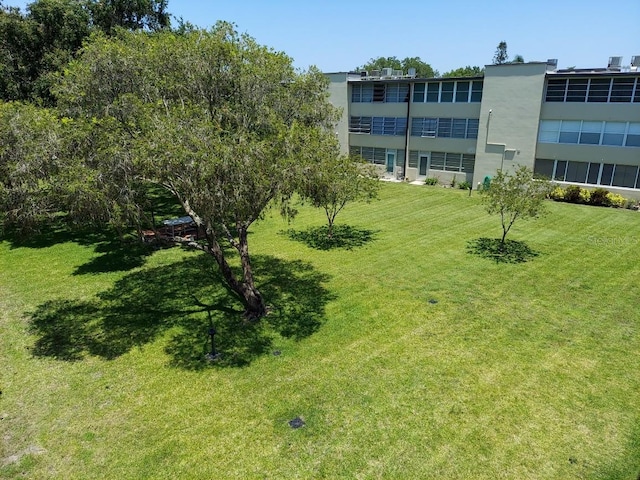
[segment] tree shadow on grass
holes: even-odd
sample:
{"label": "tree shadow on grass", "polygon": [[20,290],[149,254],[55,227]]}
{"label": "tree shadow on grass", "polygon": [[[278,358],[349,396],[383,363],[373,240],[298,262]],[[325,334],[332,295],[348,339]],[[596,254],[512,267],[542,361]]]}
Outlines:
{"label": "tree shadow on grass", "polygon": [[539,252],[532,250],[525,242],[506,239],[504,245],[502,245],[500,239],[483,237],[472,240],[467,243],[467,251],[468,253],[493,260],[497,263],[523,263],[539,256]]}
{"label": "tree shadow on grass", "polygon": [[354,248],[363,246],[373,240],[377,232],[372,230],[364,229],[347,225],[334,225],[332,237],[328,237],[328,225],[313,227],[299,231],[291,229],[284,232],[290,239],[302,242],[308,246],[318,250],[345,249],[350,250]]}
{"label": "tree shadow on grass", "polygon": [[127,240],[111,239],[96,244],[95,248],[95,252],[101,254],[88,262],[76,268],[74,275],[94,274],[121,271],[128,271],[141,266],[145,263],[146,258],[160,248],[166,246],[162,244],[151,244],[145,243],[135,240]]}
{"label": "tree shadow on grass", "polygon": [[113,233],[106,230],[88,226],[86,227],[69,225],[62,218],[47,224],[41,225],[37,231],[23,232],[16,229],[10,229],[3,231],[0,239],[8,241],[11,245],[11,248],[31,248],[36,249],[43,248],[47,248],[57,244],[71,242],[77,243],[81,245],[90,245],[110,240],[113,236]]}
{"label": "tree shadow on grass", "polygon": [[31,315],[30,326],[36,338],[32,354],[70,361],[78,361],[89,355],[113,359],[166,335],[167,343],[165,350],[173,366],[188,369],[200,369],[208,365],[205,356],[211,349],[208,333],[212,320],[216,330],[216,350],[222,355],[215,364],[221,366],[239,366],[249,364],[252,360],[268,351],[275,335],[300,339],[312,334],[322,325],[325,304],[334,297],[322,286],[329,278],[304,262],[291,262],[258,255],[252,262],[258,273],[258,286],[273,308],[268,316],[257,322],[245,322],[240,302],[223,286],[220,275],[209,257],[198,255],[178,263],[131,273],[115,283],[113,287],[89,301],[65,300],[49,301],[39,306]]}
{"label": "tree shadow on grass", "polygon": [[2,238],[10,243],[11,248],[30,248],[34,249],[47,248],[59,244],[72,242],[79,245],[93,247],[98,255],[85,264],[78,266],[74,274],[78,275],[125,271],[142,266],[148,256],[158,249],[170,245],[154,244],[146,244],[131,236],[123,238],[117,237],[114,232],[106,229],[88,228],[73,228],[61,221],[55,223],[42,226],[39,232],[26,235],[14,230],[4,234]]}

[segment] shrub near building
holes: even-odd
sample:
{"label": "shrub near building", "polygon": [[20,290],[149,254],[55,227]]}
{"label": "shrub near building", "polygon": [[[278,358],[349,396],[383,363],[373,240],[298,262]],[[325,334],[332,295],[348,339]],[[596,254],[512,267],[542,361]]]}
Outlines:
{"label": "shrub near building", "polygon": [[591,190],[574,185],[570,185],[565,188],[557,186],[553,189],[549,195],[550,198],[556,201],[562,201],[571,203],[620,208],[633,208],[637,203],[629,200],[621,195],[610,192],[603,188],[598,188]]}

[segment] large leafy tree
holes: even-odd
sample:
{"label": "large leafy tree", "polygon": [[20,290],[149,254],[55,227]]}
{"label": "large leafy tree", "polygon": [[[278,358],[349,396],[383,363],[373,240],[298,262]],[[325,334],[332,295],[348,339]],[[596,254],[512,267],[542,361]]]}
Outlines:
{"label": "large leafy tree", "polygon": [[167,11],[168,0],[104,0],[96,1],[87,1],[87,6],[91,14],[93,23],[103,31],[108,34],[112,34],[115,28],[119,27],[131,30],[145,29],[146,30],[156,31],[170,26],[170,16]]}
{"label": "large leafy tree", "polygon": [[[279,205],[283,213],[292,214],[289,201],[306,166],[326,149],[336,148],[332,128],[337,112],[328,101],[326,77],[314,69],[301,73],[295,72],[290,57],[258,44],[249,36],[237,34],[230,24],[222,23],[210,31],[193,31],[180,35],[168,32],[151,35],[121,32],[116,39],[97,38],[83,49],[82,56],[70,65],[58,93],[60,108],[86,131],[89,141],[78,142],[76,161],[83,166],[89,189],[99,190],[105,197],[90,205],[89,211],[107,205],[119,205],[118,211],[140,212],[140,188],[147,183],[157,185],[171,193],[205,234],[206,240],[191,246],[213,256],[229,287],[243,303],[248,318],[259,318],[267,312],[267,304],[255,284],[248,243],[249,228],[273,205]],[[239,266],[230,262],[225,244],[237,252]]]}
{"label": "large leafy tree", "polygon": [[501,220],[502,232],[500,243],[502,249],[504,249],[505,241],[507,235],[516,220],[536,218],[545,213],[544,201],[551,190],[551,183],[546,180],[535,178],[532,171],[525,166],[520,166],[512,173],[507,173],[501,170],[491,180],[489,188],[483,191],[486,209],[489,214],[498,214]]}
{"label": "large leafy tree", "polygon": [[14,225],[20,229],[28,230],[56,212],[58,208],[56,185],[51,179],[60,171],[60,160],[63,148],[61,125],[53,112],[31,105],[12,102],[8,103],[0,103],[0,222],[3,226]]}
{"label": "large leafy tree", "polygon": [[17,8],[5,8],[0,5],[0,99],[7,100],[13,100],[30,99],[34,79],[37,78],[40,59],[37,26],[36,22],[23,16]]}
{"label": "large leafy tree", "polygon": [[73,57],[92,32],[102,32],[108,35],[114,35],[117,28],[154,31],[170,27],[166,0],[36,0],[28,4],[27,12],[23,13],[17,8],[0,6],[0,99],[35,101],[51,106],[55,103],[49,88],[55,81],[55,77]]}
{"label": "large leafy tree", "polygon": [[419,57],[407,57],[401,60],[394,56],[391,57],[382,57],[372,58],[365,64],[357,68],[357,71],[367,71],[378,70],[380,71],[384,68],[392,68],[396,70],[401,70],[406,74],[409,68],[416,68],[416,76],[420,78],[431,78],[439,76],[437,70],[432,69],[431,65],[425,62]]}

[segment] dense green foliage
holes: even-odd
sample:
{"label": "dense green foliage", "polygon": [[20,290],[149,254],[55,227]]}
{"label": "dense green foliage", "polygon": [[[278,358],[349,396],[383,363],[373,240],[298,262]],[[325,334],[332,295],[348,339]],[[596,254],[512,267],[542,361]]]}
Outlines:
{"label": "dense green foliage", "polygon": [[484,73],[484,68],[477,66],[466,66],[446,72],[441,77],[469,77],[482,76]]}
{"label": "dense green foliage", "polygon": [[[218,283],[202,282],[201,272],[212,268],[208,257],[173,248],[146,254],[96,234],[74,235],[57,230],[29,240],[17,238],[0,242],[0,475],[3,479],[162,478],[354,478],[537,479],[634,480],[640,471],[640,330],[637,304],[640,226],[637,212],[549,202],[550,214],[538,220],[534,228],[516,222],[510,235],[540,253],[528,263],[500,264],[467,253],[466,244],[475,238],[495,236],[495,220],[485,214],[479,197],[459,190],[400,184],[382,184],[380,200],[371,205],[353,203],[341,215],[341,223],[376,232],[371,241],[354,250],[316,250],[280,234],[285,229],[306,230],[324,225],[323,212],[304,206],[291,226],[274,215],[254,225],[252,237],[258,278],[280,307],[258,324],[241,325],[227,310],[241,308]],[[195,300],[217,305],[211,312],[217,329],[216,344],[229,363],[206,364],[202,355],[209,350],[207,313]],[[300,415],[307,425],[294,431],[287,423]]]}
{"label": "dense green foliage", "polygon": [[407,57],[401,60],[394,56],[393,56],[391,57],[382,57],[372,58],[365,64],[355,69],[358,71],[371,71],[375,70],[382,71],[383,68],[391,68],[395,70],[402,70],[404,74],[407,74],[409,68],[416,68],[416,76],[419,78],[431,78],[436,77],[440,74],[430,66],[432,65],[425,62],[419,57]]}
{"label": "dense green foliage", "polygon": [[18,100],[33,101],[49,105],[55,104],[49,88],[55,84],[56,77],[74,56],[92,32],[113,35],[117,28],[156,31],[170,26],[166,0],[36,0],[29,4],[26,13],[22,13],[19,9],[0,5],[0,100]]}
{"label": "dense green foliage", "polygon": [[[332,129],[338,113],[328,102],[327,79],[317,69],[295,72],[290,57],[258,44],[250,36],[238,34],[229,23],[221,23],[208,31],[183,26],[177,33],[163,28],[168,25],[165,1],[109,2],[62,0],[39,0],[30,4],[28,16],[12,9],[1,12],[5,28],[24,40],[27,31],[33,33],[32,43],[25,42],[24,51],[37,55],[22,67],[5,65],[5,98],[13,97],[51,105],[55,110],[40,110],[32,105],[13,103],[0,105],[0,224],[26,231],[59,213],[72,222],[95,225],[108,223],[122,234],[130,227],[153,228],[153,204],[148,194],[151,185],[168,191],[195,222],[206,241],[190,245],[214,257],[230,290],[243,300],[248,318],[259,318],[267,312],[267,303],[255,286],[248,247],[248,228],[275,204],[286,216],[294,215],[288,201],[296,189],[302,189],[302,178],[326,174],[336,166],[333,156],[338,154]],[[329,205],[326,195],[321,201],[332,223],[345,202],[365,197],[365,186],[344,181],[331,187],[338,196]],[[241,268],[236,271],[229,265],[223,244],[231,246],[241,257]],[[19,47],[8,42],[3,34],[5,50]],[[310,198],[319,199],[321,190],[316,189]],[[8,60],[21,58],[17,55],[7,55]],[[10,72],[27,75],[18,79]]]}

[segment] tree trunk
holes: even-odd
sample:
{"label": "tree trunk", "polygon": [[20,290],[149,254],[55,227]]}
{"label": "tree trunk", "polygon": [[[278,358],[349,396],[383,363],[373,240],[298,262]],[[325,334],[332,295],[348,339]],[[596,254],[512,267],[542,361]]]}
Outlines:
{"label": "tree trunk", "polygon": [[255,286],[253,278],[251,265],[249,259],[246,229],[242,229],[239,234],[240,240],[236,247],[240,254],[243,273],[243,281],[239,281],[224,257],[224,253],[211,229],[207,231],[207,238],[209,245],[209,253],[212,254],[218,264],[221,273],[226,283],[232,291],[236,293],[243,304],[245,310],[244,315],[249,320],[257,320],[266,315],[267,311],[266,305],[264,299],[261,294]]}
{"label": "tree trunk", "polygon": [[267,311],[266,305],[261,294],[254,285],[249,285],[245,283],[241,283],[241,298],[243,299],[243,303],[245,307],[245,317],[249,320],[257,320],[266,315]]}
{"label": "tree trunk", "polygon": [[240,255],[243,274],[243,281],[241,284],[242,297],[244,298],[245,310],[245,316],[250,320],[256,320],[264,316],[267,312],[266,305],[262,296],[255,285],[248,249],[247,229],[243,227],[238,227],[239,243],[237,247]]}
{"label": "tree trunk", "polygon": [[505,239],[507,235],[508,231],[508,230],[503,227],[503,234],[500,243],[500,250],[503,251],[504,251],[505,245]]}

